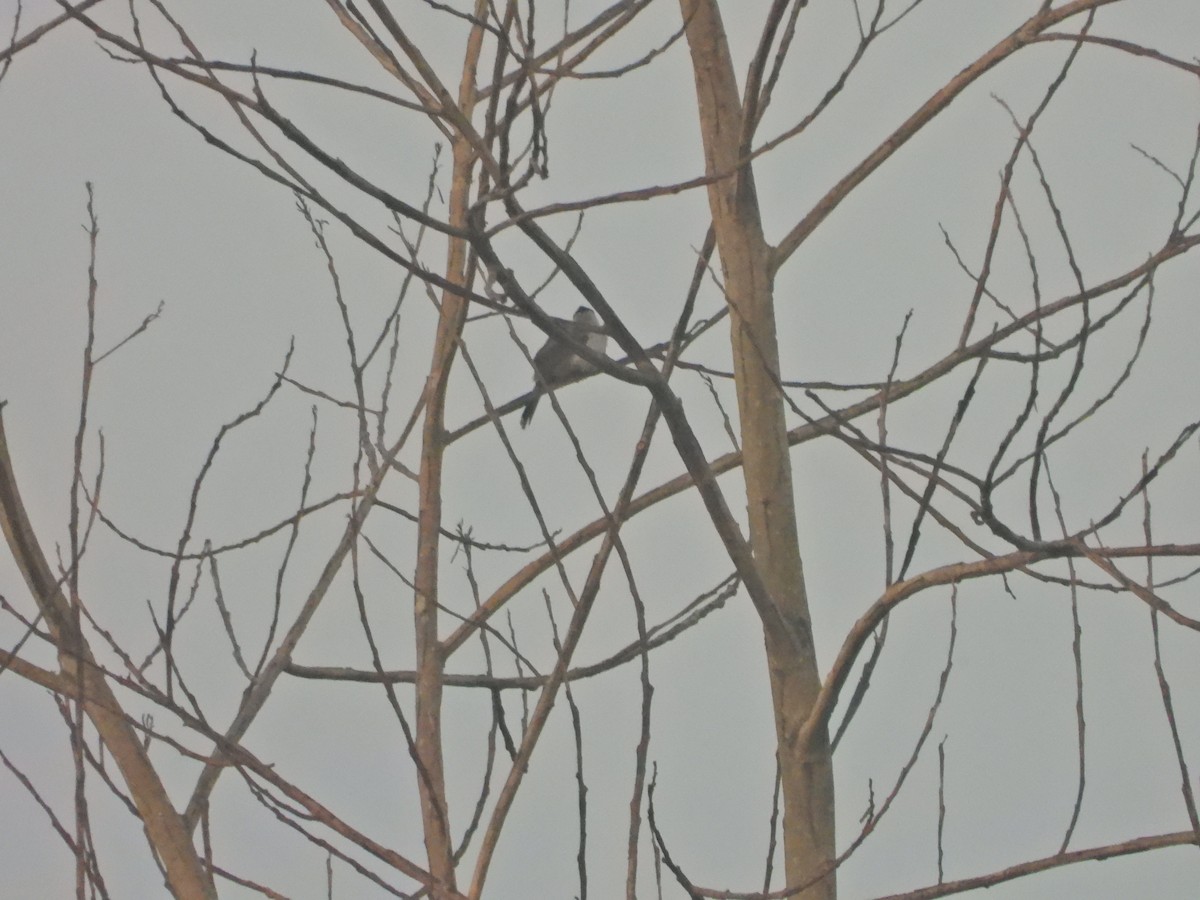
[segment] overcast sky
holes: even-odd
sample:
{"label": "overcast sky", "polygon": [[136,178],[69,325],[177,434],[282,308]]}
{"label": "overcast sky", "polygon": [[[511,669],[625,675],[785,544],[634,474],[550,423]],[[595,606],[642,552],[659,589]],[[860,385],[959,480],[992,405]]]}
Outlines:
{"label": "overcast sky", "polygon": [[[352,399],[345,334],[325,261],[292,194],[211,147],[170,112],[144,68],[109,58],[86,28],[69,23],[18,56],[0,85],[0,403],[26,504],[46,550],[64,548],[88,286],[87,181],[99,220],[97,348],[108,349],[163,304],[149,329],[96,369],[85,468],[95,474],[104,435],[103,509],[123,530],[158,548],[176,546],[192,487],[217,430],[263,398],[294,341],[291,378],[332,398]],[[1001,101],[1028,117],[1069,48],[1052,44],[1027,50],[982,79],[858,191],[789,261],[776,284],[784,380],[865,383],[885,378],[904,317],[912,311],[898,372],[909,377],[954,348],[973,288],[945,241],[978,267],[1015,129]],[[959,587],[955,668],[929,744],[893,810],[840,874],[844,898],[912,889],[936,881],[937,742],[946,739],[946,878],[967,877],[1058,851],[1078,781],[1070,593],[1018,576]],[[651,658],[658,821],[694,882],[738,891],[760,888],[773,776],[773,724],[758,622],[742,593]],[[1110,50],[1088,47],[1034,137],[1089,286],[1132,268],[1162,244],[1179,200],[1179,186],[1147,156],[1184,172],[1197,135],[1197,78]],[[755,170],[771,242],[930,94],[1038,7],[1036,0],[928,0],[877,45],[829,113]],[[1188,827],[1154,670],[1147,609],[1127,594],[1081,592],[1089,786],[1071,849]],[[399,731],[380,688],[283,679],[245,741],[255,753],[388,845],[423,860],[414,787]],[[628,77],[564,83],[550,108],[550,178],[529,188],[527,207],[686,179],[703,173],[687,47],[680,43]],[[1051,458],[1072,529],[1105,511],[1197,413],[1200,262],[1183,258],[1157,277],[1151,332],[1126,390]],[[353,413],[286,386],[263,416],[225,442],[201,500],[191,548],[231,543],[283,519],[297,507],[315,403],[318,426],[311,499],[350,489],[357,437]],[[846,447],[828,439],[793,450],[802,544],[821,666],[830,665],[846,631],[885,588],[878,473]],[[913,749],[946,659],[951,591],[921,594],[897,613],[873,688],[836,755],[840,847],[856,837],[872,786],[878,804]],[[649,346],[670,336],[708,223],[706,195],[696,189],[649,203],[609,205],[588,213],[573,251],[641,342]],[[196,0],[168,4],[209,58],[308,69],[398,92],[321,2]],[[502,839],[487,897],[576,895],[574,754],[568,709],[561,701]],[[424,197],[439,136],[419,114],[323,88],[267,82],[273,104],[337,155],[408,201]],[[620,895],[640,697],[636,665],[575,687],[585,726],[592,897]],[[651,623],[662,621],[732,571],[697,500],[688,494],[634,520],[624,531]],[[224,865],[296,898],[324,896],[324,857],[254,805],[231,772],[214,795],[214,839]],[[472,528],[478,540],[531,546],[540,537],[499,439],[486,427],[455,444],[447,459],[445,525]],[[153,645],[170,569],[99,528],[83,573],[89,608],[139,660]],[[1200,874],[1195,847],[1067,868],[989,890],[993,898],[1193,898]],[[0,674],[0,745],[69,823],[72,774],[64,726],[46,692]],[[70,854],[15,777],[0,771],[0,872],[11,897],[69,896],[74,878]],[[849,0],[813,0],[761,136],[782,132],[821,97],[854,48],[855,20]],[[560,393],[610,503],[623,480],[649,401],[635,386],[597,377]],[[567,533],[600,514],[564,432],[544,404],[529,431],[510,429],[551,527]],[[404,273],[332,223],[327,232],[352,322],[367,347],[396,302]],[[215,728],[228,724],[243,691],[206,586],[178,659]],[[1101,11],[1095,29],[1192,60],[1200,43],[1200,5],[1193,0],[1132,0]],[[487,694],[447,691],[446,727],[452,818],[461,831],[473,805],[491,704]],[[285,543],[282,538],[223,559],[222,579],[235,621],[262,647]],[[161,888],[139,830],[115,803],[96,801],[96,834],[112,897],[155,897]],[[350,582],[342,578],[295,654],[301,664],[370,667]],[[434,311],[416,285],[406,298],[388,436],[394,440],[422,387]],[[465,342],[494,403],[526,392],[533,376],[501,319],[470,323]],[[363,562],[387,667],[412,665],[410,592],[379,564]],[[933,454],[966,382],[965,372],[889,413],[894,442]],[[1154,498],[1156,541],[1196,542],[1197,448],[1193,439]],[[1200,765],[1196,635],[1170,626],[1163,647],[1193,778]],[[1026,374],[985,382],[957,458],[991,452],[1025,399]],[[447,83],[457,84],[464,24],[413,0],[392,3]],[[312,518],[284,579],[284,623],[310,589],[345,520],[340,506]],[[576,661],[599,660],[637,637],[627,586],[611,572]],[[1045,249],[1044,298],[1073,292],[1034,171],[1026,159],[1015,183],[1032,240]],[[545,667],[554,658],[540,590],[548,590],[561,628],[570,612],[560,583],[546,576],[511,607],[523,649]],[[596,70],[636,60],[678,28],[678,6],[659,0],[632,31],[589,63]],[[1137,314],[1100,337],[1075,414],[1117,377],[1138,342]],[[706,384],[690,373],[674,381],[712,458],[732,448]],[[992,289],[1027,310],[1031,279],[1017,231],[1003,232]],[[188,111],[244,149],[228,107],[192,86],[173,84]],[[409,572],[416,535],[407,520],[375,512],[370,536]],[[766,1],[725,4],[736,59],[743,72]],[[465,366],[457,366],[448,403],[451,428],[479,416],[484,404]],[[928,525],[913,571],[971,558],[968,550]],[[487,553],[474,559],[485,596],[531,557]],[[548,276],[549,266],[516,239],[497,241],[528,287]],[[641,484],[649,488],[683,471],[673,447],[660,433]],[[464,612],[473,607],[461,558],[444,551],[446,603]],[[197,768],[156,750],[175,797],[186,803]],[[0,595],[30,615],[28,594],[6,553],[0,555]],[[382,235],[392,223],[385,211],[343,189],[337,199]],[[695,361],[730,369],[724,326],[695,347]],[[559,278],[539,298],[550,313],[567,317],[581,299]],[[147,43],[179,54],[168,27],[143,9]],[[384,896],[341,866],[335,897]],[[48,0],[25,0],[21,34],[58,14]],[[1103,535],[1110,544],[1140,542],[1140,511]],[[126,6],[106,1],[97,17],[127,34]],[[415,510],[416,486],[397,477],[388,499]],[[433,211],[442,216],[449,164],[443,145]],[[482,671],[475,646],[452,659],[453,672]],[[736,514],[745,507],[736,473],[721,480]],[[723,298],[710,282],[697,315],[716,314]],[[1169,595],[1187,615],[1200,615],[1193,589]],[[567,561],[578,588],[594,550]],[[532,350],[544,339],[526,320],[513,325]],[[641,869],[648,898],[653,857],[644,836]],[[4,617],[0,642],[10,648],[22,629]],[[564,216],[547,224],[565,242],[576,222]],[[424,260],[437,271],[443,246],[432,240]],[[732,388],[720,379],[714,389],[733,412]],[[507,697],[510,724],[520,722],[520,699]],[[1161,561],[1160,581],[1189,569]],[[46,648],[29,648],[31,659],[54,666]],[[573,3],[572,23],[600,4]],[[15,0],[0,0],[5,35]],[[897,500],[904,535],[912,508]],[[222,897],[252,896],[226,883]]]}

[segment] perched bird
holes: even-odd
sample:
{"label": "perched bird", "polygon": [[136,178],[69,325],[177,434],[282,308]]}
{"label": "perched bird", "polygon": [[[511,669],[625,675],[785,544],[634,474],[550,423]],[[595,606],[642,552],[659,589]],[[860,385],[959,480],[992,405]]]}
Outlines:
{"label": "perched bird", "polygon": [[[535,373],[535,392],[524,408],[520,421],[521,427],[525,428],[531,420],[542,393],[578,375],[595,369],[592,364],[578,355],[567,345],[550,336],[533,358]],[[567,333],[577,342],[586,344],[593,351],[604,354],[608,337],[600,330],[601,324],[595,313],[588,306],[581,306],[576,311],[571,322],[566,325]]]}

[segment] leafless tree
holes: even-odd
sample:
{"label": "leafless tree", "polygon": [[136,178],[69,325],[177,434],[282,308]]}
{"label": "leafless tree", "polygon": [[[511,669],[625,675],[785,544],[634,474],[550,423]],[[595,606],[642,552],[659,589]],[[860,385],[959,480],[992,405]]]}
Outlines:
{"label": "leafless tree", "polygon": [[[885,822],[903,817],[901,793],[936,792],[936,822],[910,818],[937,864],[926,887],[891,881],[895,897],[943,897],[1082,862],[1200,843],[1194,774],[1198,716],[1180,672],[1196,673],[1196,518],[1151,515],[1195,493],[1195,363],[1150,350],[1157,310],[1194,306],[1200,114],[1182,100],[1168,115],[1189,121],[1186,147],[1151,132],[1130,150],[1114,128],[1120,105],[1085,131],[1087,144],[1127,150],[1096,191],[1135,177],[1172,191],[1150,220],[1098,253],[1068,177],[1084,147],[1064,145],[1060,129],[1099,71],[1132,65],[1171,92],[1200,78],[1200,64],[1147,43],[1114,0],[1007,3],[1012,22],[990,47],[955,57],[922,102],[854,94],[876,59],[909,44],[915,63],[948,13],[933,0],[843,2],[838,18],[804,1],[578,4],[328,2],[328,42],[355,42],[330,68],[218,57],[194,34],[197,11],[163,0],[121,6],[89,0],[29,27],[17,15],[0,74],[10,79],[56,30],[86,29],[115,65],[140,67],[184,129],[288,195],[311,234],[344,330],[327,344],[346,359],[343,385],[313,384],[295,372],[291,348],[251,409],[230,410],[203,456],[177,535],[136,533],[101,490],[107,462],[90,397],[115,350],[127,360],[153,339],[161,307],[120,340],[104,341],[102,193],[88,186],[89,280],[69,519],[62,535],[37,534],[21,494],[30,484],[2,429],[30,412],[10,404],[0,422],[0,522],[25,588],[4,582],[3,680],[45,687],[69,735],[74,807],[64,812],[42,795],[59,774],[4,756],[10,782],[39,803],[74,860],[77,896],[108,896],[109,844],[98,835],[95,808],[117,798],[140,828],[173,896],[214,897],[227,886],[278,897],[281,859],[231,864],[224,832],[255,803],[328,865],[328,896],[497,897],[488,876],[505,853],[524,863],[523,896],[554,895],[515,808],[573,754],[575,788],[537,811],[540,829],[574,835],[579,897],[619,881],[588,844],[620,832],[626,896],[829,898]],[[945,843],[973,787],[953,773],[955,741],[942,704],[959,680],[958,609],[965,591],[996,596],[1034,595],[1070,609],[1075,768],[1070,809],[1038,811],[1062,834],[1059,844],[959,878],[946,877]],[[747,753],[774,760],[775,794],[749,800],[765,837],[756,883],[718,883],[657,791],[674,769],[655,753],[656,661],[669,651],[703,669],[703,627],[744,603],[760,625],[774,736],[743,735]],[[1180,830],[1130,832],[1084,846],[1075,834],[1086,801],[1104,804],[1105,778],[1089,777],[1086,714],[1106,701],[1083,687],[1091,667],[1082,626],[1100,597],[1153,638],[1135,664],[1154,675]],[[1010,137],[979,146],[962,120],[953,125],[961,156],[1000,159],[973,169],[990,198],[969,221],[920,239],[960,279],[956,288],[885,279],[911,310],[898,318],[870,297],[819,297],[811,257],[842,246],[837,265],[870,268],[907,218],[880,208],[874,233],[846,234],[837,217],[880,200],[877,186],[930,147],[950,110],[982,98]],[[389,721],[344,739],[338,770],[358,769],[355,738],[393,746],[378,786],[406,784],[418,814],[363,827],[348,776],[306,779],[284,748],[256,740],[256,723],[286,696],[304,696],[313,741],[321,740],[323,706],[362,692],[385,703]],[[270,525],[212,528],[205,510],[223,447],[282,407],[309,422],[299,498]],[[917,717],[874,725],[901,753],[886,788],[834,799],[834,751],[879,710],[880,673],[922,650],[887,642],[893,612],[934,604],[946,630],[924,640],[940,671]],[[673,293],[651,297],[606,287],[620,268],[590,233],[705,197],[707,217],[654,242]],[[870,596],[848,572],[805,582],[828,546],[859,541],[819,515],[809,490],[846,465],[876,499],[842,501],[844,516],[868,509],[877,546],[848,549],[842,566],[878,570]],[[588,364],[546,394],[537,447],[512,427],[532,381],[528,323]],[[368,121],[393,124],[402,175],[381,168],[356,136],[310,123],[308,105],[332,98]],[[621,104],[654,90],[694,124],[670,138],[699,168],[660,179],[653,123]],[[347,258],[367,247],[396,278],[389,310],[369,314],[343,286]],[[591,133],[645,148],[644,169],[610,166],[604,150],[553,175],[588,115],[605,123]],[[88,575],[134,553],[149,601],[139,624]],[[321,659],[320,621],[354,619],[364,641],[357,665]],[[633,739],[618,755],[593,755],[586,714],[623,721]],[[862,126],[833,168],[807,150],[847,119]],[[563,318],[582,303],[598,314],[611,354],[597,353]],[[625,786],[626,820],[589,810],[595,780]],[[329,431],[354,434],[352,460],[332,480],[322,459]],[[842,343],[804,329],[818,302],[836,307]],[[454,496],[487,495],[499,481],[514,485],[456,525]],[[1019,74],[1022,97],[988,96],[997,70]],[[274,596],[236,585],[247,568],[264,572]],[[917,789],[908,779],[933,757],[937,771]],[[547,287],[569,298],[560,310],[542,302]]]}

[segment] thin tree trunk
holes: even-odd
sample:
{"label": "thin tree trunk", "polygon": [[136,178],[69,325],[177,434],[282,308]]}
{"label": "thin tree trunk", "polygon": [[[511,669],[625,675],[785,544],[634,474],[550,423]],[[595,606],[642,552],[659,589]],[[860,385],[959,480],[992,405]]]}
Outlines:
{"label": "thin tree trunk", "polygon": [[[751,168],[747,163],[737,174],[709,185],[708,193],[731,315],[731,339],[743,449],[750,541],[758,568],[781,615],[782,625],[764,620],[765,645],[773,697],[784,802],[784,837],[785,869],[789,886],[808,883],[825,871],[836,853],[832,762],[827,732],[823,730],[803,747],[794,738],[813,705],[820,687],[799,547],[784,408],[778,385],[778,348],[774,314],[770,248],[764,238]],[[744,124],[736,79],[716,0],[680,0],[693,64],[707,174],[733,171],[738,164]],[[810,900],[832,900],[837,894],[833,873],[797,896]]]}
{"label": "thin tree trunk", "polygon": [[[455,888],[455,866],[445,786],[441,728],[442,689],[445,654],[438,635],[439,547],[442,521],[441,490],[446,433],[444,426],[445,400],[449,377],[467,312],[467,300],[448,289],[441,294],[441,310],[425,397],[426,401],[422,459],[419,481],[420,510],[414,606],[417,665],[416,692],[416,741],[419,769],[418,776],[425,840],[430,872],[434,879],[433,898]],[[477,157],[468,135],[457,132],[453,141],[453,168],[448,221],[455,228],[466,229],[473,173]],[[466,50],[458,102],[463,119],[469,122],[474,106],[476,66],[482,42],[482,28],[473,27]],[[445,279],[452,284],[465,286],[468,251],[467,241],[457,238],[449,240]],[[482,20],[485,9],[477,2],[476,16]]]}
{"label": "thin tree trunk", "polygon": [[95,661],[56,578],[38,544],[19,494],[0,416],[0,525],[15,559],[53,637],[65,681],[77,687],[78,698],[125,781],[153,849],[164,867],[168,886],[174,896],[186,900],[206,900],[217,896],[209,875],[194,848],[182,817],[176,811],[143,745]]}

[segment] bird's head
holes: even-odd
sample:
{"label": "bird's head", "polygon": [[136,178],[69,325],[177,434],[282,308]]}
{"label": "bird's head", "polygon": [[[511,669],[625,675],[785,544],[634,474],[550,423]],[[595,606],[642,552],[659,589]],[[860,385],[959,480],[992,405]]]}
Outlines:
{"label": "bird's head", "polygon": [[576,323],[588,325],[597,325],[599,320],[593,310],[586,306],[579,306],[574,314],[573,319]]}

